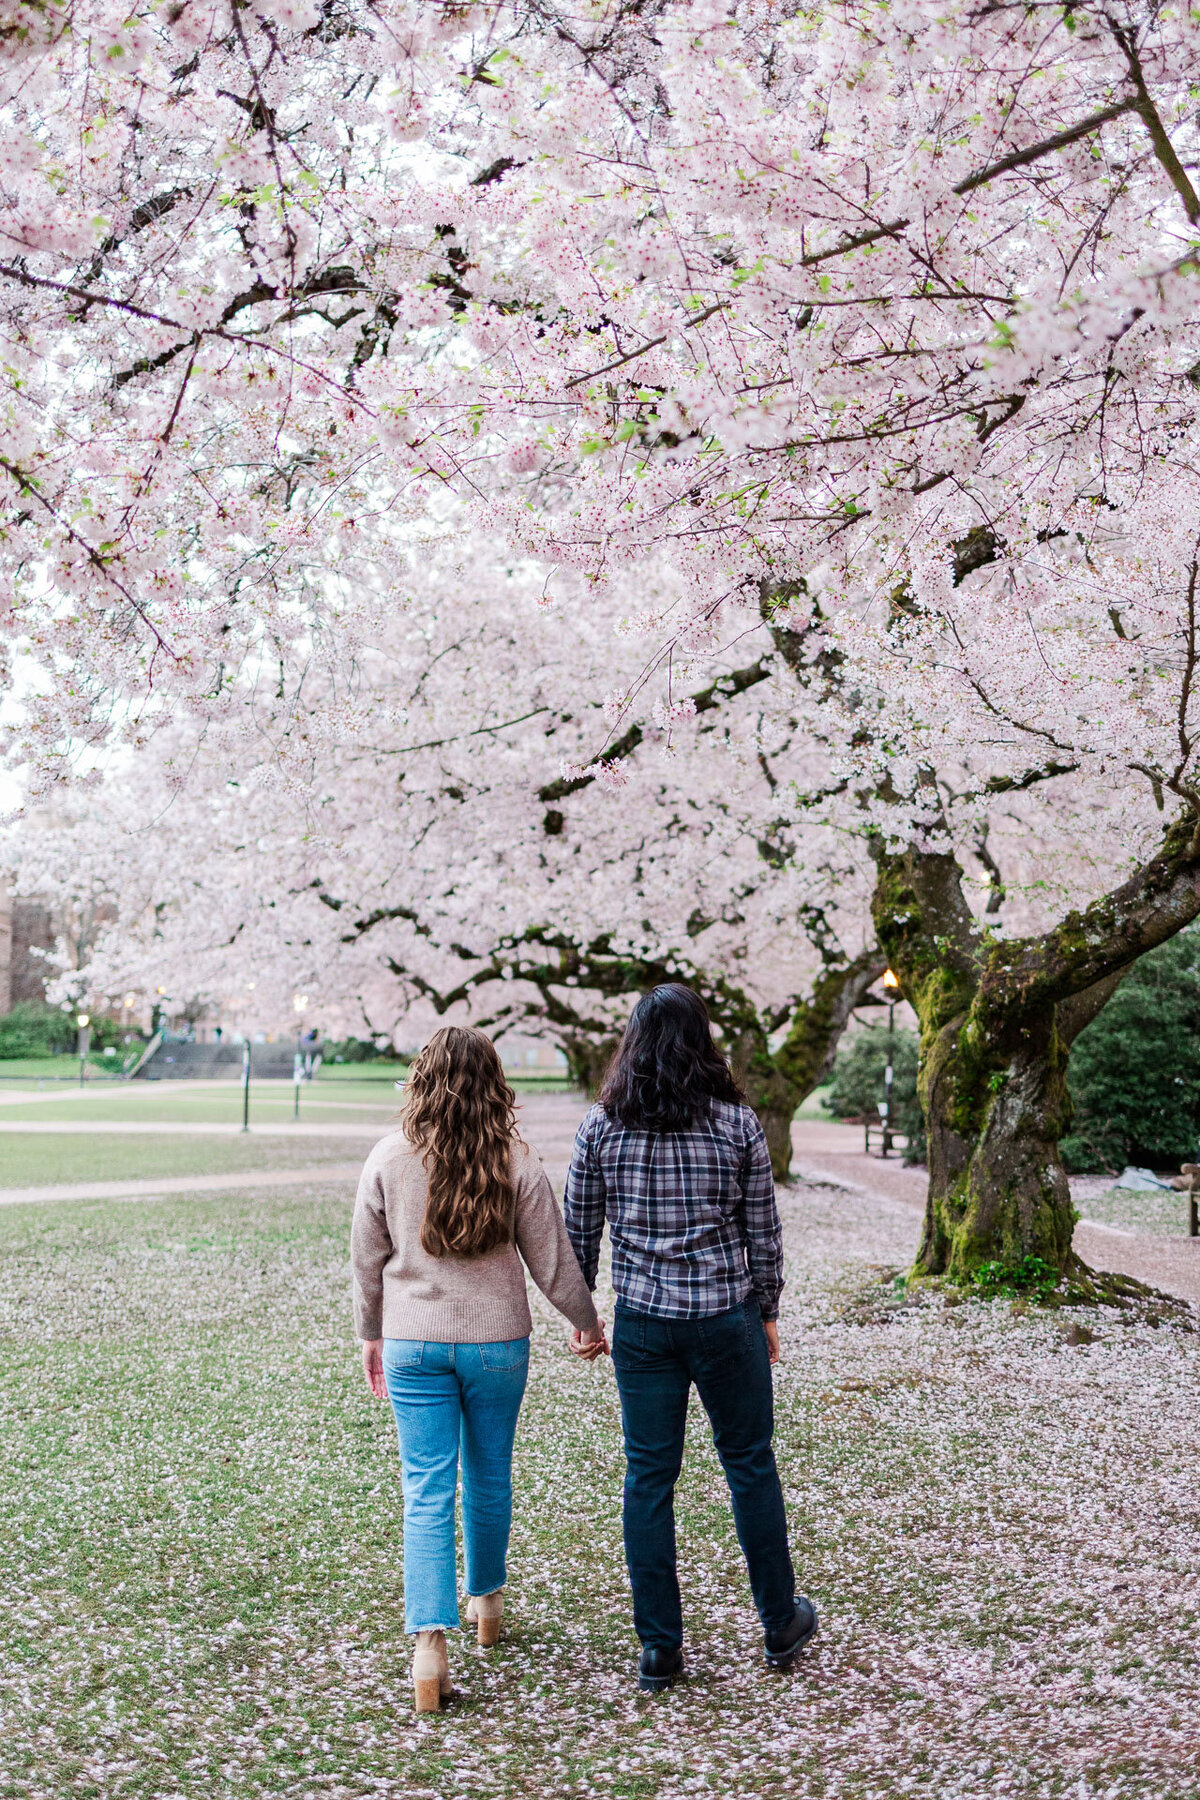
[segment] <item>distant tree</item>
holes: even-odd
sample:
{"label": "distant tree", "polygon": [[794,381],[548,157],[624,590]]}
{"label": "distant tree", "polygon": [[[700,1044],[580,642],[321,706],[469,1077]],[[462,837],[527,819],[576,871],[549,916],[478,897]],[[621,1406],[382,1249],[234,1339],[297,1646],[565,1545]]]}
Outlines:
{"label": "distant tree", "polygon": [[1200,1132],[1200,931],[1191,928],[1139,960],[1096,1019],[1078,1037],[1069,1055],[1068,1082],[1074,1109],[1070,1131],[1061,1144],[1067,1167],[1076,1172],[1121,1167],[1129,1163],[1165,1169],[1196,1157]]}
{"label": "distant tree", "polygon": [[[873,1115],[885,1095],[885,1072],[888,1054],[888,1030],[883,1024],[862,1028],[843,1041],[835,1058],[832,1084],[822,1103],[828,1111],[841,1120]],[[892,1101],[894,1130],[907,1138],[906,1162],[920,1162],[925,1156],[924,1120],[917,1090],[918,1040],[916,1032],[899,1027],[894,1035]]]}

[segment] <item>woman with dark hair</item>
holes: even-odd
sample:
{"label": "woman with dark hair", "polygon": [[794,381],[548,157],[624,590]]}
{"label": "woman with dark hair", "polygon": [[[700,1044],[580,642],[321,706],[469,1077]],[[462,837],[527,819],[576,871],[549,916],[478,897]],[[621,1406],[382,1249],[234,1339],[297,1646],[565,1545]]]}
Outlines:
{"label": "woman with dark hair", "polygon": [[650,1690],[668,1687],[683,1672],[681,1603],[676,1564],[674,1489],[682,1464],[689,1393],[695,1382],[731,1492],[735,1523],[764,1632],[766,1661],[786,1668],[817,1630],[816,1609],[796,1591],[782,1494],[773,1448],[772,1366],[779,1357],[777,1317],[782,1278],[782,1237],[765,1134],[713,1040],[707,1011],[698,994],[678,983],[656,986],[635,1005],[600,1094],[578,1131],[566,1188],[565,1224],[590,1289],[595,1285],[603,1225],[609,1223],[616,1304],[611,1350],[621,1401],[627,1463],[623,1512],[625,1547],[640,1651],[639,1686]]}
{"label": "woman with dark hair", "polygon": [[481,1031],[450,1026],[435,1033],[408,1071],[400,1131],[382,1139],[365,1162],[355,1205],[351,1243],[356,1330],[363,1343],[363,1367],[372,1394],[392,1400],[403,1470],[405,1629],[416,1636],[413,1676],[417,1710],[435,1710],[451,1688],[444,1632],[459,1625],[455,1540],[455,1501],[461,1448],[467,1616],[483,1646],[499,1640],[512,1506],[511,1462],[516,1425],[528,1374],[531,1321],[522,1262],[551,1303],[575,1325],[573,1348],[588,1361],[607,1350],[604,1331],[568,1240],[548,1178],[538,1159],[516,1134],[513,1095],[492,1042]]}

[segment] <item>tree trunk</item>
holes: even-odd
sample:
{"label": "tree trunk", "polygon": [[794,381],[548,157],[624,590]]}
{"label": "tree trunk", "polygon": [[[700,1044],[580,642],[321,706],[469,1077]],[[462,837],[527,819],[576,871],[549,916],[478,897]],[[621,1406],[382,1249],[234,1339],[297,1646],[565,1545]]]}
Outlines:
{"label": "tree trunk", "polygon": [[1070,1101],[1066,1081],[1067,1049],[1052,1009],[1024,1020],[1008,1037],[989,1040],[977,1017],[944,1025],[924,1055],[920,1086],[928,1133],[929,1186],[923,1235],[916,1265],[921,1272],[967,1281],[983,1263],[997,1261],[1009,1266],[1035,1256],[1056,1272],[1067,1264],[1076,1217],[1057,1146],[1070,1121]]}
{"label": "tree trunk", "polygon": [[930,1180],[918,1271],[966,1282],[984,1262],[1012,1265],[1035,1256],[1057,1273],[1068,1267],[1075,1216],[1058,1146],[1072,1116],[1066,1073],[1070,1043],[1107,1000],[1136,956],[1184,923],[1200,907],[1190,837],[1174,848],[1169,834],[1165,848],[1135,879],[1039,938],[997,941],[982,933],[962,897],[962,871],[952,855],[911,849],[894,856],[880,850],[873,910],[879,935],[921,1024],[919,1091],[927,1127]]}
{"label": "tree trunk", "polygon": [[810,1089],[800,1090],[781,1069],[776,1058],[771,1055],[765,1035],[745,1030],[728,1044],[731,1066],[762,1126],[766,1137],[775,1179],[782,1181],[789,1177],[791,1157],[791,1125],[796,1109]]}
{"label": "tree trunk", "polygon": [[595,1099],[612,1056],[620,1040],[619,1035],[598,1037],[576,1032],[562,1036],[561,1045],[568,1062],[568,1073],[571,1081],[587,1095],[590,1100]]}
{"label": "tree trunk", "polygon": [[874,947],[847,963],[831,959],[815,983],[810,999],[795,1003],[785,1037],[772,1052],[768,1033],[760,1024],[724,1032],[732,1069],[764,1128],[776,1180],[788,1180],[791,1162],[791,1128],[796,1110],[830,1070],[839,1041],[851,1014],[885,966]]}

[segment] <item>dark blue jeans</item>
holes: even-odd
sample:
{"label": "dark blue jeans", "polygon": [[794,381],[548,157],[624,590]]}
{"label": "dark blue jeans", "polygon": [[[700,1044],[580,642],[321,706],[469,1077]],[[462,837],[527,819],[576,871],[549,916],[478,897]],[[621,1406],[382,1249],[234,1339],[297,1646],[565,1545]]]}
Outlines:
{"label": "dark blue jeans", "polygon": [[714,1441],[730,1489],[735,1523],[758,1612],[766,1631],[786,1627],[794,1613],[795,1580],[788,1544],[784,1503],[773,1450],[773,1391],[767,1345],[759,1308],[752,1298],[731,1312],[698,1319],[662,1319],[616,1305],[611,1354],[621,1401],[627,1463],[623,1515],[625,1549],[633,1596],[635,1629],[642,1645],[670,1650],[682,1645],[682,1614],[676,1562],[674,1488],[681,1470],[690,1386],[694,1382],[712,1426]]}

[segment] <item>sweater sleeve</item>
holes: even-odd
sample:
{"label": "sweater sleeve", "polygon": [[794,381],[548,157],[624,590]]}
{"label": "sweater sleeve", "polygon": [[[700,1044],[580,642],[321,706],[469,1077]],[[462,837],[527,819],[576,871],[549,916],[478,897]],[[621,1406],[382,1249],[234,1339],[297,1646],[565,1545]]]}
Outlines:
{"label": "sweater sleeve", "polygon": [[354,1318],[357,1337],[365,1341],[374,1341],[382,1336],[383,1270],[394,1249],[386,1218],[381,1162],[373,1155],[365,1165],[358,1184],[351,1231],[351,1258]]}
{"label": "sweater sleeve", "polygon": [[517,1247],[537,1286],[555,1308],[580,1330],[588,1330],[598,1323],[595,1306],[568,1237],[548,1176],[538,1160],[531,1155],[517,1178],[515,1233]]}

